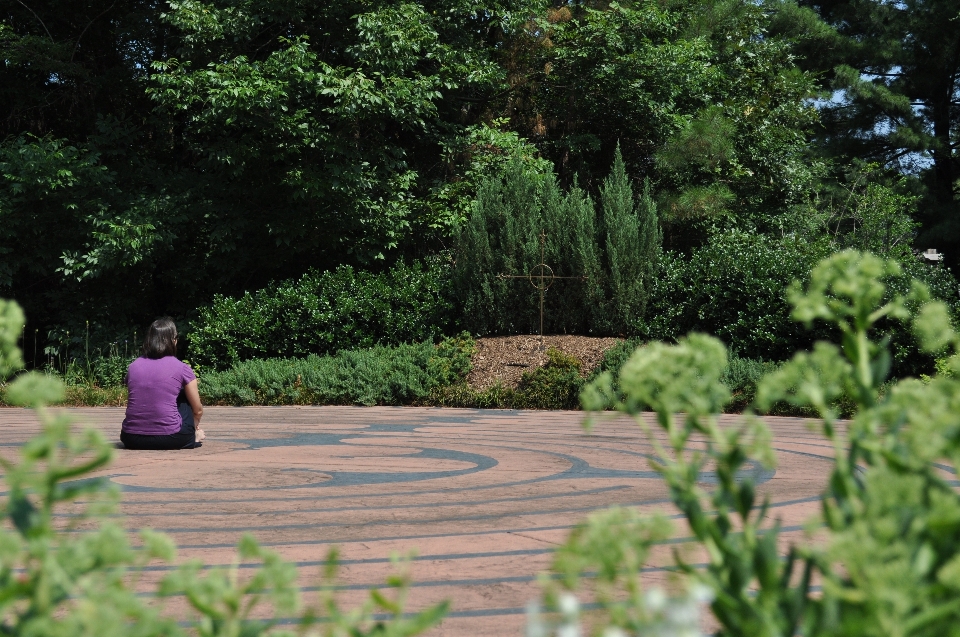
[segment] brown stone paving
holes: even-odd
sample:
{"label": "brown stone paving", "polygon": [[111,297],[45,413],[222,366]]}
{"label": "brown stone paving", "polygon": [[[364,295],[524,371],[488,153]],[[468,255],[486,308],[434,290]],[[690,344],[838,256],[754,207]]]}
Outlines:
{"label": "brown stone paving", "polygon": [[[208,436],[202,449],[176,452],[118,451],[114,464],[102,473],[123,489],[122,511],[129,529],[154,528],[171,534],[180,547],[180,558],[200,558],[208,564],[229,564],[241,533],[249,532],[299,566],[303,588],[315,586],[319,567],[331,545],[341,547],[343,602],[359,602],[364,587],[379,584],[391,569],[390,555],[417,550],[408,607],[414,609],[451,598],[453,612],[431,636],[521,636],[526,602],[537,595],[536,575],[548,567],[553,549],[563,541],[572,526],[595,508],[616,504],[638,506],[644,511],[673,513],[662,481],[649,469],[645,456],[652,451],[640,429],[624,416],[605,420],[589,436],[580,428],[584,413],[382,407],[214,407],[206,409],[203,424]],[[769,418],[780,463],[775,472],[752,468],[772,502],[771,517],[781,517],[786,537],[799,537],[803,523],[818,509],[817,500],[831,465],[831,448],[799,418]],[[0,409],[0,446],[13,447],[37,432],[36,421],[28,410]],[[116,439],[124,412],[120,407],[68,410]],[[668,551],[657,551],[654,562],[669,563]],[[162,568],[149,572],[143,585],[163,575]],[[653,571],[650,581],[663,581],[664,573]],[[723,416],[731,423],[739,416]]]}

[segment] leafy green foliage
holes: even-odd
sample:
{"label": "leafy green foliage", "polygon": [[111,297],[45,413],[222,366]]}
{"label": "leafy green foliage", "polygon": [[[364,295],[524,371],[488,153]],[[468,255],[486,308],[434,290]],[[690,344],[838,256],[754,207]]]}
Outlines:
{"label": "leafy green foliage", "polygon": [[[132,0],[122,9],[107,0],[72,3],[54,0],[40,4],[12,3],[0,19],[0,219],[0,286],[23,303],[47,346],[88,319],[103,326],[102,345],[164,313],[189,321],[218,294],[230,299],[312,270],[333,271],[340,265],[377,270],[454,245],[455,227],[468,225],[480,187],[515,161],[535,183],[557,173],[560,193],[580,179],[579,197],[554,197],[550,237],[588,236],[586,193],[596,198],[592,244],[550,249],[573,274],[593,275],[589,284],[568,281],[548,296],[549,316],[569,317],[572,331],[628,335],[650,292],[655,229],[653,202],[657,202],[669,245],[686,251],[717,229],[778,232],[793,203],[805,201],[822,171],[803,149],[817,113],[810,99],[815,78],[798,68],[793,39],[767,28],[784,12],[728,0],[648,0],[549,7],[529,0],[502,0],[482,6],[463,0],[351,3],[188,0],[164,3]],[[533,331],[537,299],[519,282],[481,281],[469,316],[483,316],[486,284],[525,315],[483,318],[491,331]],[[480,256],[471,264],[520,275],[528,272],[534,245],[484,265]],[[250,355],[301,356],[330,350],[304,347]],[[617,187],[602,184],[613,164]]]}
{"label": "leafy green foliage", "polygon": [[609,371],[616,375],[630,356],[644,341],[637,338],[631,338],[617,343],[613,346],[605,351],[597,368],[591,376],[591,380],[603,372]]}
{"label": "leafy green foliage", "polygon": [[[909,319],[909,296],[922,302],[929,294],[924,285],[915,284],[907,296],[897,296],[885,303],[883,285],[869,278],[898,268],[897,264],[854,253],[843,253],[816,269],[808,292],[794,291],[797,317],[807,321],[817,316],[836,321],[844,336],[842,350],[824,343],[810,356],[799,355],[762,385],[757,400],[761,407],[776,398],[814,406],[823,418],[823,432],[835,447],[836,464],[823,499],[823,521],[834,537],[820,564],[824,574],[824,602],[820,621],[837,621],[841,630],[856,626],[861,635],[883,630],[891,634],[945,634],[956,620],[955,596],[948,585],[951,560],[955,562],[959,546],[954,542],[960,502],[934,465],[943,457],[954,472],[958,456],[952,440],[952,402],[960,392],[956,379],[939,377],[926,384],[910,379],[899,382],[881,396],[877,395],[890,360],[883,343],[869,340],[869,330],[882,315]],[[952,355],[950,366],[956,366],[957,338],[945,306],[935,301],[923,305],[911,322],[926,352],[940,352],[947,346]],[[855,397],[859,410],[849,426],[841,429],[825,400],[843,390]]]}
{"label": "leafy green foliage", "polygon": [[134,357],[116,355],[109,355],[71,361],[62,375],[65,383],[69,386],[79,386],[84,385],[103,388],[119,387],[125,385],[127,370]]}
{"label": "leafy green foliage", "polygon": [[[754,402],[759,381],[766,375],[780,367],[777,362],[741,357],[734,353],[729,355],[728,363],[720,378],[720,382],[730,390],[730,399],[724,408],[724,413],[741,412]],[[643,340],[635,338],[620,342],[606,351],[599,365],[588,377],[588,383],[605,373],[609,373],[614,384],[613,390],[618,391],[617,381],[621,370],[634,351],[645,344]],[[779,415],[794,415],[798,413],[787,406],[777,404],[774,411]]]}
{"label": "leafy green foliage", "polygon": [[581,364],[579,360],[554,348],[549,348],[546,353],[548,360],[544,366],[523,374],[513,397],[512,406],[516,408],[555,409],[573,409],[578,407],[579,395],[584,383],[581,373]]}
{"label": "leafy green foliage", "polygon": [[[648,316],[636,323],[635,332],[645,339],[675,340],[687,331],[700,331],[718,336],[740,357],[771,361],[785,360],[794,350],[810,347],[817,338],[831,338],[832,330],[824,323],[816,323],[813,330],[806,330],[789,318],[790,307],[785,289],[792,280],[806,281],[816,260],[836,250],[836,244],[823,239],[816,241],[794,237],[779,239],[741,233],[723,233],[712,236],[708,244],[686,256],[671,252],[663,253],[659,275],[655,279]],[[906,294],[913,278],[927,283],[935,298],[946,302],[955,314],[960,308],[957,281],[948,269],[923,263],[907,251],[892,250],[901,256],[901,274],[887,276],[885,285],[890,294]],[[883,321],[876,327],[891,339],[892,363],[895,375],[899,377],[929,373],[933,368],[933,358],[920,350],[914,336],[897,321]]]}
{"label": "leafy green foliage", "polygon": [[814,87],[813,77],[797,71],[790,40],[766,33],[769,18],[762,5],[719,0],[683,0],[666,3],[650,0],[602,4],[584,3],[556,9],[543,26],[544,51],[535,61],[550,64],[539,77],[536,111],[547,124],[542,145],[569,181],[575,173],[597,180],[618,142],[632,173],[657,180],[661,217],[675,222],[673,231],[688,242],[690,229],[712,224],[743,229],[768,229],[781,211],[781,206],[804,192],[814,180],[809,161],[804,155],[805,131],[818,117],[808,100]]}
{"label": "leafy green foliage", "polygon": [[793,206],[779,219],[781,232],[814,239],[829,235],[837,245],[871,252],[884,257],[905,261],[913,257],[911,247],[920,225],[916,220],[918,198],[910,192],[910,182],[904,178],[894,180],[878,165],[858,161],[846,171],[839,183],[829,184],[810,192],[804,201]]}
{"label": "leafy green foliage", "polygon": [[960,123],[958,71],[960,67],[960,45],[956,38],[957,6],[950,0],[917,0],[896,4],[875,0],[841,0],[827,3],[801,0],[781,3],[782,13],[774,20],[772,31],[796,39],[799,65],[818,73],[823,89],[836,97],[821,104],[823,127],[818,145],[842,165],[855,159],[873,161],[910,176],[916,191],[924,195],[925,238],[932,245],[954,251],[958,241],[956,226],[957,197],[954,183],[960,174],[956,144]]}
{"label": "leafy green foliage", "polygon": [[204,402],[235,405],[262,404],[408,404],[425,399],[434,389],[462,379],[468,371],[474,344],[470,337],[462,336],[434,346],[431,342],[390,347],[378,346],[365,350],[352,350],[329,356],[312,355],[302,359],[273,359],[245,361],[223,371],[201,374],[200,389]]}
{"label": "leafy green foliage", "polygon": [[795,279],[805,279],[817,260],[829,252],[829,246],[790,238],[777,239],[734,232],[714,235],[708,244],[687,256],[669,252],[665,253],[651,293],[651,305],[647,317],[637,322],[635,329],[643,338],[673,340],[690,331],[706,332],[719,337],[741,357],[780,361],[812,341],[811,335],[789,319],[789,307],[784,288]]}
{"label": "leafy green foliage", "polygon": [[523,27],[532,6],[525,1],[507,0],[482,6],[460,0],[395,3],[265,3],[258,0],[164,2],[95,0],[82,4],[54,0],[44,3],[13,3],[0,16],[0,244],[0,287],[23,302],[42,334],[78,319],[115,324],[125,333],[163,313],[185,318],[216,294],[235,295],[314,269],[331,270],[342,264],[372,268],[434,252],[473,196],[476,182],[495,168],[502,153],[533,158],[533,147],[508,126],[489,117],[484,102],[509,86],[499,58],[502,41],[529,38]]}
{"label": "leafy green foliage", "polygon": [[448,386],[462,381],[470,371],[472,366],[472,357],[476,350],[476,343],[467,332],[462,332],[460,335],[443,339],[436,347],[434,354],[428,361],[428,372],[436,386]]}
{"label": "leafy green foliage", "polygon": [[[406,598],[412,581],[408,562],[392,557],[395,572],[386,578],[387,593],[379,589],[371,589],[362,604],[357,608],[343,609],[337,599],[336,577],[338,566],[339,552],[334,548],[329,552],[323,574],[324,585],[321,589],[316,619],[318,626],[311,626],[316,634],[326,637],[410,637],[424,633],[438,624],[448,612],[450,605],[446,600],[417,613],[405,612]],[[308,614],[303,623],[310,627]]]}
{"label": "leafy green foliage", "polygon": [[17,328],[22,328],[25,319],[22,310],[16,303],[0,299],[0,377],[5,377],[23,367],[22,353],[17,346],[21,333]]}
{"label": "leafy green foliage", "polygon": [[[920,281],[929,288],[932,298],[943,302],[954,322],[960,315],[960,285],[951,270],[940,264],[932,265],[913,257],[900,261],[903,276],[887,280],[888,294],[908,296],[912,280]],[[915,376],[932,373],[935,356],[919,347],[919,342],[914,334],[903,328],[899,322],[883,321],[878,328],[880,332],[890,337],[890,346],[894,376],[898,377]],[[911,302],[910,309],[914,312],[918,310],[918,302]]]}
{"label": "leafy green foliage", "polygon": [[553,172],[553,164],[548,160],[539,156],[536,146],[516,132],[508,129],[509,119],[500,117],[489,123],[481,123],[468,127],[463,134],[444,143],[444,150],[453,175],[433,190],[428,204],[434,217],[433,227],[449,229],[457,227],[468,219],[478,191],[482,183],[491,178],[501,177],[513,161],[522,164],[530,179],[544,178]]}
{"label": "leafy green foliage", "polygon": [[[763,377],[776,370],[780,365],[775,362],[746,358],[742,358],[736,355],[731,355],[727,366],[720,379],[722,383],[730,389],[731,398],[724,411],[742,411],[754,402],[758,386]],[[775,413],[786,415],[786,413],[779,410]]]}
{"label": "leafy green foliage", "polygon": [[915,207],[915,198],[898,194],[880,184],[872,183],[867,185],[862,196],[858,198],[857,207],[849,213],[852,227],[847,235],[847,242],[850,247],[883,255],[905,259],[911,256],[909,246],[919,226],[908,212]]}
{"label": "leafy green foliage", "polygon": [[[417,159],[419,150],[436,158],[438,142],[445,140],[443,109],[451,91],[485,91],[498,84],[502,75],[480,42],[452,24],[473,19],[495,29],[509,19],[510,5],[491,7],[481,17],[470,5],[458,2],[419,2],[376,4],[362,7],[316,4],[268,9],[256,2],[177,2],[164,17],[185,42],[177,57],[154,61],[149,93],[162,113],[183,123],[185,145],[200,164],[226,178],[230,187],[247,190],[251,203],[280,195],[285,204],[271,220],[267,230],[273,238],[302,252],[308,243],[318,249],[350,250],[367,260],[409,238],[417,212],[417,195],[424,191],[419,179],[431,170]],[[262,30],[251,25],[284,25],[283,36],[260,42]],[[216,214],[227,221],[236,216],[219,209]],[[330,223],[336,224],[339,233],[324,232]]]}
{"label": "leafy green foliage", "polygon": [[59,379],[50,375],[33,372],[19,376],[11,383],[4,388],[3,399],[6,404],[15,406],[34,407],[47,404],[54,404],[62,400],[64,396],[64,389]]}
{"label": "leafy green foliage", "polygon": [[[944,366],[960,372],[960,334],[952,327],[950,310],[942,302],[929,300],[929,289],[915,281],[905,295],[889,293],[883,281],[901,273],[898,262],[846,250],[824,259],[812,270],[808,284],[794,283],[789,293],[795,319],[809,324],[818,319],[835,325],[842,338],[841,346],[819,341],[811,352],[800,352],[760,381],[754,406],[764,411],[780,400],[817,414],[821,436],[834,453],[834,464],[821,496],[820,536],[790,543],[780,536],[780,521],[769,519],[769,500],[758,498],[756,468],[774,464],[769,431],[759,419],[747,417],[739,424],[720,427],[716,416],[729,394],[721,379],[728,362],[724,346],[710,335],[690,334],[675,345],[653,344],[637,349],[620,372],[617,385],[608,371],[588,386],[581,397],[587,408],[613,407],[636,416],[645,408],[656,412],[655,427],[638,417],[656,453],[652,465],[664,478],[694,540],[706,557],[705,567],[694,567],[675,551],[675,566],[685,579],[703,583],[712,591],[711,608],[721,636],[932,635],[953,634],[958,617],[956,572],[960,557],[960,497],[949,479],[960,463],[956,432],[960,381],[949,375],[889,383],[890,357],[886,337],[875,340],[881,320],[908,321],[927,353],[949,353]],[[595,572],[604,625],[641,633],[649,624],[637,579],[652,545],[667,536],[662,522],[612,511],[585,524],[558,554],[554,565],[561,578],[547,584],[544,602],[559,615],[564,615],[564,598],[580,587],[583,576]],[[847,395],[853,404],[853,419],[840,422],[836,399]]]}
{"label": "leafy green foliage", "polygon": [[[235,561],[230,567],[206,569],[198,560],[182,564],[162,579],[155,593],[158,602],[173,596],[184,596],[191,614],[184,625],[163,613],[163,608],[137,591],[144,567],[156,561],[173,562],[176,547],[166,535],[142,530],[137,547],[130,544],[127,531],[104,515],[113,512],[120,493],[107,479],[90,474],[108,466],[114,450],[97,429],[75,430],[68,414],[51,414],[43,405],[64,391],[57,379],[32,372],[20,376],[8,390],[18,404],[34,407],[43,430],[20,449],[17,459],[0,458],[7,490],[3,515],[6,522],[0,530],[0,633],[15,636],[181,637],[190,634],[212,637],[285,637],[322,634],[326,637],[410,637],[434,626],[448,611],[445,602],[416,613],[403,612],[410,575],[402,570],[387,581],[392,595],[373,589],[360,607],[344,611],[335,596],[336,550],[328,555],[318,607],[302,608],[295,567],[271,551],[263,550],[250,535],[241,539]],[[2,301],[0,316],[0,358],[8,367],[0,378],[23,365],[13,344],[23,325],[23,314],[15,303]],[[293,616],[296,620],[289,631],[276,627]],[[61,522],[65,513],[71,519],[66,529]]]}
{"label": "leafy green foliage", "polygon": [[[631,414],[650,407],[656,412],[657,424],[665,436],[665,444],[659,436],[649,436],[656,453],[654,468],[662,474],[670,489],[671,497],[686,519],[696,540],[707,550],[708,562],[705,571],[698,571],[675,555],[680,571],[700,577],[714,592],[713,610],[724,635],[759,635],[792,634],[800,627],[802,603],[811,585],[809,568],[796,585],[790,580],[797,556],[792,553],[785,564],[779,561],[777,551],[777,525],[764,531],[767,503],[756,505],[754,482],[740,473],[750,457],[769,465],[773,460],[769,445],[769,433],[759,421],[748,420],[742,427],[720,428],[715,417],[729,397],[729,390],[719,381],[728,363],[724,345],[712,337],[692,333],[673,346],[654,343],[637,350],[621,371],[619,379],[620,392],[614,395],[610,374],[603,375],[586,390],[583,401],[589,409],[612,403]],[[709,462],[717,482],[716,490],[708,494],[698,482]],[[694,434],[707,439],[706,452],[695,451],[688,446]]]}
{"label": "leafy green foliage", "polygon": [[[582,588],[589,590],[598,608],[584,615],[604,635],[630,634],[669,637],[700,637],[698,603],[706,600],[701,598],[707,591],[703,589],[692,591],[689,599],[668,598],[661,589],[643,590],[641,573],[655,544],[663,542],[672,535],[673,527],[664,516],[644,517],[634,509],[614,507],[593,514],[576,526],[565,543],[555,553],[552,567],[558,578],[541,577],[547,609],[558,609],[560,618],[541,618],[539,603],[528,612],[527,637],[544,637],[580,634],[580,614],[579,603],[570,591]],[[620,633],[611,631],[613,626],[630,632]]]}
{"label": "leafy green foliage", "polygon": [[[129,568],[141,565],[154,558],[171,559],[170,545],[151,534],[144,535],[144,550],[131,549],[123,529],[112,523],[98,524],[96,529],[76,535],[55,530],[54,510],[79,499],[85,504],[72,506],[76,522],[88,521],[109,510],[118,493],[115,489],[106,490],[103,479],[77,479],[108,464],[113,452],[99,432],[91,429],[79,435],[72,431],[69,416],[48,414],[42,405],[63,391],[57,380],[30,372],[17,379],[8,392],[17,403],[35,407],[44,429],[41,435],[28,442],[20,451],[20,462],[0,458],[8,490],[5,517],[12,523],[0,533],[0,578],[4,632],[14,635],[66,635],[83,634],[120,635],[152,635],[179,634],[174,622],[162,619],[125,586]],[[20,332],[23,322],[22,313],[11,319],[9,312],[0,326],[0,333]],[[4,355],[18,357],[5,340],[2,346]]]}
{"label": "leafy green foliage", "polygon": [[428,340],[441,336],[451,324],[451,306],[446,296],[447,268],[438,257],[423,263],[399,264],[381,274],[355,270],[348,266],[325,272],[311,271],[298,280],[278,283],[238,298],[218,296],[210,306],[201,309],[189,333],[189,357],[201,369],[223,369],[242,361],[275,357],[301,357],[311,354],[327,354],[350,349]]}

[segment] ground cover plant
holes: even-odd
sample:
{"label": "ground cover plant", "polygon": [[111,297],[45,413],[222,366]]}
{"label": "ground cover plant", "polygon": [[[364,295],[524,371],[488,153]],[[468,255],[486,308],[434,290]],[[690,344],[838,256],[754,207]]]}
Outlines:
{"label": "ground cover plant", "polygon": [[202,399],[212,404],[243,405],[324,404],[355,404],[374,405],[409,404],[423,401],[436,389],[453,383],[465,376],[469,368],[473,342],[467,334],[457,338],[446,339],[436,346],[431,342],[390,347],[379,346],[363,350],[344,351],[332,356],[309,356],[303,359],[248,360],[223,371],[202,374]]}
{"label": "ground cover plant", "polygon": [[579,395],[586,381],[579,360],[555,348],[546,350],[547,364],[523,373],[517,387],[509,387],[499,382],[488,388],[477,390],[469,386],[466,381],[466,374],[452,382],[434,389],[430,396],[430,403],[448,407],[516,409],[579,409]]}
{"label": "ground cover plant", "polygon": [[[524,373],[517,388],[500,384],[484,389],[473,389],[467,382],[475,349],[473,339],[464,332],[461,336],[442,339],[438,344],[424,343],[343,351],[333,355],[249,360],[220,371],[210,370],[200,373],[200,392],[205,403],[216,405],[399,405],[410,404],[473,408],[530,409],[580,409],[579,395],[585,384],[605,371],[617,372],[641,341],[637,339],[623,341],[606,351],[596,369],[586,373],[579,360],[558,350],[548,350],[548,363]],[[124,406],[128,397],[123,377],[105,376],[106,380],[86,375],[75,360],[62,375],[50,370],[44,372],[64,382],[64,397],[58,404],[77,406]],[[778,363],[732,356],[722,379],[731,392],[731,399],[724,410],[738,413],[753,400],[760,377]],[[119,357],[103,366],[114,371],[122,363],[124,372],[130,360]],[[780,404],[775,412],[782,415],[806,413]],[[0,380],[0,405],[11,404],[5,399],[7,385]]]}

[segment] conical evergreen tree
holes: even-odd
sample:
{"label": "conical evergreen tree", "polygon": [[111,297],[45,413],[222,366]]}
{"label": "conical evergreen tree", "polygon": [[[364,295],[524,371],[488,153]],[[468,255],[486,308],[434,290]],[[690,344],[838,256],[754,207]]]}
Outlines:
{"label": "conical evergreen tree", "polygon": [[646,308],[652,274],[655,269],[662,240],[657,219],[656,207],[653,201],[647,183],[638,202],[635,198],[618,145],[611,172],[601,189],[601,196],[607,277],[607,301],[605,308],[604,326],[610,331],[624,333],[629,331],[631,325],[642,316]]}
{"label": "conical evergreen tree", "polygon": [[[575,183],[568,192],[563,192],[552,175],[546,178],[531,176],[519,162],[509,165],[501,178],[488,180],[478,189],[478,196],[469,219],[460,228],[456,241],[452,292],[463,308],[464,327],[476,334],[534,334],[540,329],[539,293],[525,277],[543,261],[560,277],[585,277],[556,280],[544,297],[544,333],[627,334],[646,306],[647,291],[660,247],[656,210],[647,188],[636,202],[618,149],[613,171],[602,189],[603,221],[599,224],[592,198]],[[546,237],[541,253],[541,231]],[[501,274],[520,278],[500,278]]]}
{"label": "conical evergreen tree", "polygon": [[641,279],[643,283],[642,303],[638,310],[638,314],[642,315],[646,313],[650,292],[653,286],[653,279],[658,268],[658,264],[662,250],[663,234],[659,222],[658,212],[649,180],[645,180],[643,191],[637,203],[637,215],[639,234],[639,259],[642,265],[640,272]]}

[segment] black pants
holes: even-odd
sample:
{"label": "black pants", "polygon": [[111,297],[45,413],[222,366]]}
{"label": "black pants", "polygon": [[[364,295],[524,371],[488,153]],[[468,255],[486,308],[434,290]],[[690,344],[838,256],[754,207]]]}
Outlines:
{"label": "black pants", "polygon": [[145,435],[122,432],[120,436],[121,441],[127,449],[144,450],[172,450],[198,447],[202,444],[195,442],[195,422],[192,409],[188,403],[179,401],[177,406],[183,422],[179,432],[167,435]]}

